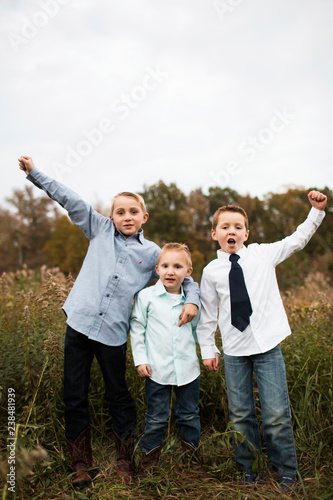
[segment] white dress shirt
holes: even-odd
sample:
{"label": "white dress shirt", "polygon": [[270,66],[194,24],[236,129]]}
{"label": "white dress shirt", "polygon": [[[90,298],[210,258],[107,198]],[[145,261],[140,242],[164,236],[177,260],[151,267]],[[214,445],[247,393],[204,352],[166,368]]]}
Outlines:
{"label": "white dress shirt", "polygon": [[309,213],[307,218],[297,229],[293,234],[278,242],[266,244],[251,244],[247,247],[243,246],[237,253],[240,257],[238,262],[242,268],[253,311],[249,325],[242,333],[231,324],[231,316],[229,282],[229,275],[231,264],[229,260],[230,254],[221,250],[217,252],[218,258],[209,263],[204,269],[201,284],[201,301],[202,305],[201,316],[197,329],[197,334],[201,349],[202,359],[214,358],[215,332],[218,324],[221,334],[224,354],[235,356],[244,356],[266,352],[276,346],[291,333],[287,317],[280,294],[275,273],[275,267],[290,256],[304,247],[313,235],[325,216],[325,212],[312,208]]}

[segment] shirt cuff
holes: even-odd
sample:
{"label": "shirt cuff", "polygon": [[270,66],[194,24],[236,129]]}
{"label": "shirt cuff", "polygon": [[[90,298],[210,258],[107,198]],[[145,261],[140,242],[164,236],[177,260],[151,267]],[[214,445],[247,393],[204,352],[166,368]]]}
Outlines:
{"label": "shirt cuff", "polygon": [[215,358],[215,352],[217,352],[213,349],[217,346],[211,345],[207,346],[201,346],[201,353],[202,359],[210,359]]}
{"label": "shirt cuff", "polygon": [[312,207],[309,213],[307,218],[316,224],[320,224],[324,218],[326,214],[325,215],[325,211],[322,211]]}
{"label": "shirt cuff", "polygon": [[143,364],[149,364],[148,361],[147,356],[144,354],[133,355],[134,361],[134,363],[136,367]]}
{"label": "shirt cuff", "polygon": [[215,355],[217,353],[220,357],[221,355],[221,353],[215,344],[214,347],[214,351]]}

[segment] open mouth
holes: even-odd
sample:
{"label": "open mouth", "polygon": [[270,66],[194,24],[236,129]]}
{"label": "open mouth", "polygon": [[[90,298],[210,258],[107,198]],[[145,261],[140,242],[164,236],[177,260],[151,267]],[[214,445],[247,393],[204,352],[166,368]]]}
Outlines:
{"label": "open mouth", "polygon": [[232,245],[236,244],[236,243],[235,239],[231,238],[230,238],[227,240],[228,244]]}

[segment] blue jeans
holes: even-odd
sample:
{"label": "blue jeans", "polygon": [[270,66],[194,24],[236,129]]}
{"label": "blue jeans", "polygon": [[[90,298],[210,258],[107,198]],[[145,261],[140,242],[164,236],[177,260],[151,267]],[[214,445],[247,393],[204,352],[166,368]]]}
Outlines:
{"label": "blue jeans", "polygon": [[147,453],[162,444],[167,430],[170,414],[170,408],[172,387],[174,387],[176,398],[174,409],[181,439],[197,448],[200,441],[200,432],[201,430],[199,412],[199,400],[200,376],[192,382],[183,386],[161,385],[153,381],[149,378],[146,378],[146,390],[147,408],[145,424],[145,432],[140,444],[141,451]]}
{"label": "blue jeans", "polygon": [[134,428],[136,420],[136,413],[134,403],[125,381],[126,357],[126,344],[119,346],[108,346],[92,340],[67,325],[65,344],[64,375],[65,430],[66,438],[73,443],[80,434],[90,423],[88,396],[91,364],[95,355],[101,369],[105,383],[105,398],[108,402],[114,430],[121,438]]}
{"label": "blue jeans", "polygon": [[[251,472],[251,462],[261,450],[261,440],[256,413],[255,400],[253,388],[253,372],[256,377],[259,393],[263,425],[263,430],[266,443],[268,459],[269,464],[277,469],[283,475],[295,475],[298,468],[293,433],[284,359],[280,347],[279,345],[267,352],[248,356],[234,356],[224,355],[225,374],[228,394],[229,417],[233,425],[232,429],[246,436],[246,440],[240,444],[235,441],[236,462],[243,467],[245,472]],[[253,451],[246,441],[249,441],[257,451]]]}

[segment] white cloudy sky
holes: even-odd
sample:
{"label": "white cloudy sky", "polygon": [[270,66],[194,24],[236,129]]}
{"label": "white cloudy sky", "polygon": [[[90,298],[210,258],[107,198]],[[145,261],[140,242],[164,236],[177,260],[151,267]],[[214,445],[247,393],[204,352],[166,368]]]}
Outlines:
{"label": "white cloudy sky", "polygon": [[332,188],[332,91],[333,1],[327,0],[174,0],[2,0],[0,8],[1,36],[1,168],[0,205],[17,188],[22,189],[26,182],[23,173],[18,170],[17,158],[22,154],[32,155],[36,165],[50,175],[59,177],[91,203],[108,203],[112,195],[121,190],[139,190],[162,179],[166,183],[175,182],[186,194],[201,186],[206,193],[209,186],[230,186],[241,193],[261,196],[270,191],[284,191],[287,185],[323,188],[326,184]]}

